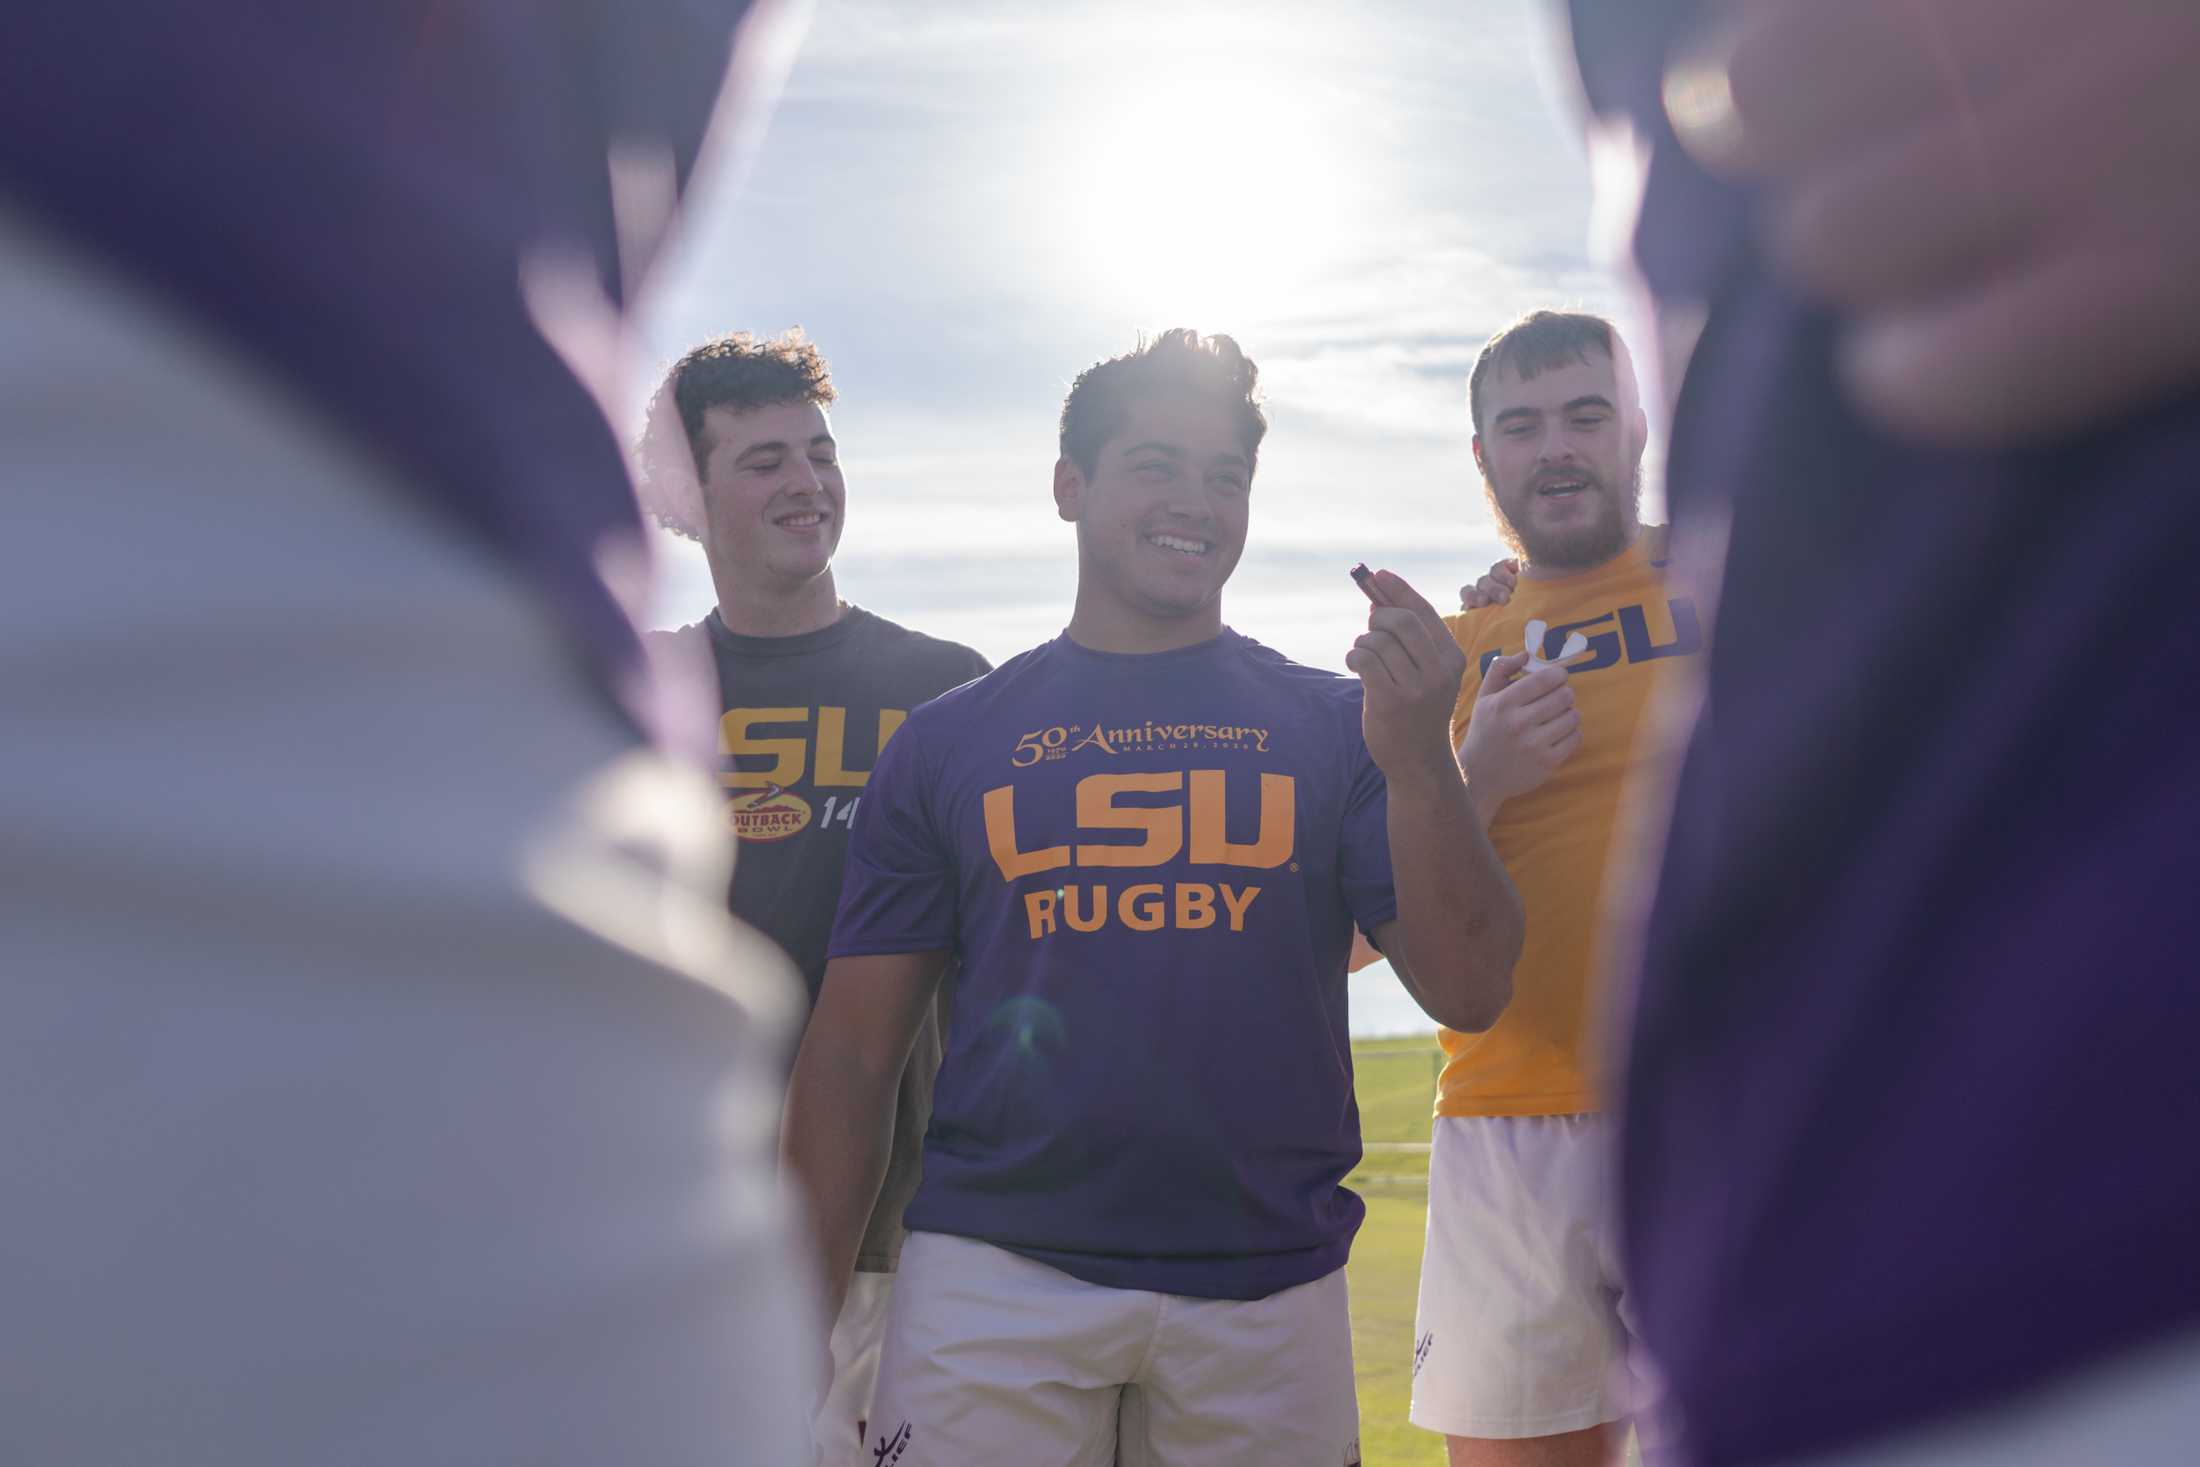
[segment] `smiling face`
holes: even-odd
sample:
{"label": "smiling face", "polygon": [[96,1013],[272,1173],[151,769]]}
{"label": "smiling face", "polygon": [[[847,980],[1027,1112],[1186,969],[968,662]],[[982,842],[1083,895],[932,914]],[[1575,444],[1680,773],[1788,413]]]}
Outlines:
{"label": "smiling face", "polygon": [[1581,570],[1603,563],[1627,548],[1639,529],[1640,466],[1646,435],[1629,366],[1594,348],[1577,358],[1523,377],[1510,364],[1493,369],[1485,385],[1481,427],[1472,446],[1502,531],[1531,568],[1546,571]]}
{"label": "smiling face", "polygon": [[1079,606],[1143,625],[1219,621],[1219,596],[1241,555],[1246,534],[1253,458],[1243,439],[1239,412],[1221,403],[1140,397],[1128,403],[1122,426],[1101,445],[1089,474],[1065,456],[1057,465],[1055,491],[1060,516],[1077,524],[1080,559]]}
{"label": "smiling face", "polygon": [[705,412],[701,483],[705,515],[704,542],[715,576],[791,593],[825,573],[841,538],[846,489],[825,410],[812,403],[796,401],[747,408],[712,406]]}

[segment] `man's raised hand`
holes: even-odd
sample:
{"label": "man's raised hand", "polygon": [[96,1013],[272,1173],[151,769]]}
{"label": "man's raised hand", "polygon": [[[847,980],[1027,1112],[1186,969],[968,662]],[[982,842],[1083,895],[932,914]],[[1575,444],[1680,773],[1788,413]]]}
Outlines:
{"label": "man's raised hand", "polygon": [[1530,654],[1526,650],[1493,659],[1484,676],[1458,754],[1476,808],[1487,822],[1505,800],[1539,788],[1578,749],[1582,732],[1568,673],[1562,663],[1542,663],[1526,671]]}
{"label": "man's raised hand", "polygon": [[1468,663],[1437,611],[1409,583],[1390,571],[1378,571],[1372,582],[1381,602],[1370,609],[1368,631],[1357,639],[1344,660],[1365,686],[1363,731],[1371,756],[1391,781],[1426,775],[1457,778],[1447,730]]}

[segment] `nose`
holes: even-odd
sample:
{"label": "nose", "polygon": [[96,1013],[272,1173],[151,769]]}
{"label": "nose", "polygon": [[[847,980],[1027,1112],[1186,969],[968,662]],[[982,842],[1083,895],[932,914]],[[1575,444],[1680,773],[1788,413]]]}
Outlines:
{"label": "nose", "polygon": [[1207,527],[1215,519],[1212,499],[1213,491],[1200,475],[1187,473],[1174,477],[1160,498],[1160,507],[1172,518],[1194,527]]}
{"label": "nose", "polygon": [[796,458],[795,468],[790,480],[789,488],[792,493],[823,494],[822,479],[815,464],[806,456]]}
{"label": "nose", "polygon": [[1560,424],[1553,420],[1546,420],[1540,431],[1537,447],[1538,462],[1544,464],[1572,461],[1575,456],[1573,444]]}

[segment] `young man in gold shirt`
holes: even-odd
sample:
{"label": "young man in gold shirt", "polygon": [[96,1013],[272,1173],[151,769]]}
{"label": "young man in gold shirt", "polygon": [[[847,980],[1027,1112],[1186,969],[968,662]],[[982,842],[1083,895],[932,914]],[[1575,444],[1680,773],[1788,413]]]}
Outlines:
{"label": "young man in gold shirt", "polygon": [[1592,1037],[1600,999],[1594,966],[1607,859],[1644,712],[1665,672],[1703,646],[1696,608],[1665,590],[1661,533],[1644,534],[1637,505],[1647,426],[1628,353],[1609,323],[1593,316],[1538,311],[1500,332],[1481,353],[1469,384],[1476,459],[1497,525],[1519,558],[1519,581],[1508,602],[1468,610],[1448,622],[1471,663],[1452,726],[1471,796],[1527,909],[1528,929],[1510,1010],[1485,1034],[1440,1033],[1447,1059],[1436,1104],[1411,1420],[1446,1435],[1452,1467],[1588,1467],[1616,1456],[1625,1414],[1625,1331],[1604,1187],[1605,1151]]}

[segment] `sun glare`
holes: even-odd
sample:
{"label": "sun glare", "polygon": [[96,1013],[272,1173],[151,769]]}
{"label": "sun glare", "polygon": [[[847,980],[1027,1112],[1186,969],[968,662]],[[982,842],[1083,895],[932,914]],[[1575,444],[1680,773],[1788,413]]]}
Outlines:
{"label": "sun glare", "polygon": [[1283,313],[1336,261],[1349,169],[1314,90],[1283,74],[1175,77],[1143,86],[1091,129],[1096,143],[1084,168],[1069,181],[1078,201],[1079,245],[1092,279],[1151,322],[1214,322],[1212,329],[1242,329],[1247,317]]}

